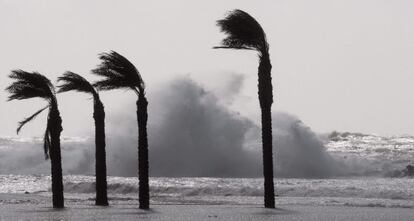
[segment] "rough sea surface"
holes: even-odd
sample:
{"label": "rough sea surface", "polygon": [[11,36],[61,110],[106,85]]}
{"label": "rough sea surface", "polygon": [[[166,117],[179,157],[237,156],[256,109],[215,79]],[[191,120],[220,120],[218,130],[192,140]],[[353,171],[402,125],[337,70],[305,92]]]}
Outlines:
{"label": "rough sea surface", "polygon": [[[406,178],[391,178],[359,177],[349,178],[321,179],[293,179],[281,178],[275,179],[275,187],[278,205],[328,205],[374,207],[391,207],[414,208],[414,179]],[[262,179],[244,178],[151,178],[150,181],[152,202],[156,204],[180,204],[245,205],[261,205],[263,198]],[[0,193],[36,194],[42,196],[50,196],[50,176],[38,175],[0,175]],[[114,177],[109,177],[108,184],[108,192],[111,204],[125,204],[136,203],[138,199],[138,178]],[[64,176],[65,197],[73,202],[88,201],[93,204],[95,193],[93,176]],[[0,199],[0,204],[19,203],[17,199]],[[24,198],[25,202],[30,199]]]}
{"label": "rough sea surface", "polygon": [[[354,206],[365,207],[414,208],[414,177],[406,176],[402,172],[407,165],[414,164],[414,137],[408,136],[383,137],[375,135],[369,135],[354,133],[334,133],[318,136],[318,141],[325,149],[325,153],[333,162],[324,166],[336,168],[334,174],[326,178],[297,178],[275,177],[275,188],[278,205]],[[165,177],[151,177],[150,182],[152,203],[163,204],[261,205],[263,199],[262,178],[256,178]],[[0,204],[39,203],[49,204],[51,194],[50,190],[49,161],[43,161],[41,151],[35,147],[32,153],[38,153],[38,158],[33,159],[33,155],[28,154],[26,158],[21,158],[28,144],[42,142],[35,139],[21,140],[14,138],[2,138],[0,145],[1,174],[0,179],[0,194],[13,194],[29,196],[33,194],[37,197],[10,197],[0,198]],[[73,204],[89,202],[93,204],[95,193],[95,179],[93,175],[64,175],[65,196],[68,202]],[[138,181],[136,177],[109,176],[108,181],[108,192],[111,204],[136,204],[138,199]],[[70,143],[76,146],[64,149],[66,156],[79,154],[73,150],[87,146],[87,139],[71,138],[65,138],[62,143]],[[73,161],[73,165],[78,164],[76,156]],[[29,166],[26,169],[18,164]],[[17,175],[20,169],[23,175]],[[44,202],[30,202],[44,200]],[[30,174],[32,170],[36,175]],[[8,164],[4,162],[14,162]]]}

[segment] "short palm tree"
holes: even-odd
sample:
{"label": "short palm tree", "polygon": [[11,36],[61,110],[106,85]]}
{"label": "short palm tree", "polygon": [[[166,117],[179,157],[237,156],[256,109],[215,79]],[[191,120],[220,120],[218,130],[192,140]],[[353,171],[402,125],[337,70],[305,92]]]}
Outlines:
{"label": "short palm tree", "polygon": [[273,101],[271,75],[271,70],[272,66],[270,62],[269,53],[269,47],[265,33],[259,23],[254,18],[244,11],[236,9],[232,11],[223,19],[217,21],[217,24],[227,36],[226,38],[222,40],[222,46],[213,48],[237,49],[252,50],[257,51],[260,61],[258,71],[258,92],[261,111],[262,132],[264,179],[264,203],[266,208],[275,208],[274,192],[273,171],[272,130],[271,115],[271,108]]}
{"label": "short palm tree", "polygon": [[96,205],[106,206],[108,205],[107,190],[107,173],[106,169],[105,132],[105,114],[104,107],[101,101],[98,93],[95,89],[86,79],[79,75],[75,73],[71,72],[67,72],[57,79],[60,82],[64,82],[58,86],[59,88],[58,92],[76,91],[80,92],[87,93],[93,96],[94,106],[94,110],[93,117],[95,121],[95,152],[96,162],[95,166],[96,180]]}
{"label": "short palm tree", "polygon": [[48,78],[36,72],[31,73],[20,70],[15,70],[8,76],[15,81],[5,89],[11,94],[8,100],[21,100],[33,98],[41,98],[47,101],[48,105],[27,118],[20,122],[17,130],[17,134],[24,125],[32,120],[44,110],[49,109],[47,124],[44,139],[44,152],[47,160],[50,156],[51,164],[52,190],[53,198],[53,208],[64,208],[64,202],[61,158],[60,137],[62,129],[61,123],[62,122],[58,108],[54,87]]}
{"label": "short palm tree", "polygon": [[92,71],[96,75],[104,77],[104,79],[96,82],[94,85],[101,90],[108,90],[125,88],[134,91],[138,97],[136,104],[137,108],[138,134],[138,156],[139,190],[139,207],[142,209],[149,209],[149,183],[148,148],[147,125],[148,114],[147,111],[148,102],[145,95],[145,84],[139,72],[133,64],[126,58],[114,51],[109,52],[111,53],[104,53],[99,56],[102,62],[97,68]]}

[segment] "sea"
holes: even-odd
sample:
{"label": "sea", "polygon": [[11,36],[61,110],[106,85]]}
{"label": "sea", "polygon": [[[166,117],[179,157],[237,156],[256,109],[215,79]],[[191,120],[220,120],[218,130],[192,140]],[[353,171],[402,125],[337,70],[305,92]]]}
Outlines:
{"label": "sea", "polygon": [[[345,167],[348,172],[344,172],[321,178],[288,177],[278,176],[274,178],[275,183],[276,205],[331,205],[365,207],[414,208],[414,177],[407,173],[406,167],[414,164],[414,137],[409,135],[397,136],[382,136],[371,134],[333,132],[329,134],[320,135],[320,139],[326,149],[326,153]],[[251,178],[194,177],[150,177],[150,184],[151,204],[209,204],[213,205],[230,204],[263,205],[263,179],[259,177]],[[0,194],[17,194],[34,195],[33,200],[48,199],[51,195],[51,179],[47,171],[49,165],[47,160],[43,165],[30,164],[40,160],[32,157],[23,158],[15,158],[15,154],[19,155],[19,148],[23,148],[23,144],[41,142],[38,138],[25,139],[8,137],[2,137],[0,141]],[[73,203],[89,201],[93,204],[95,193],[95,178],[92,174],[82,175],[68,175],[67,170],[64,177],[64,187],[65,197],[68,203]],[[126,204],[137,203],[138,197],[138,177],[108,176],[108,192],[110,204]],[[0,197],[0,204],[23,203],[18,200],[28,200],[28,197],[12,199]],[[86,142],[84,138],[67,138],[62,142]],[[30,165],[31,168],[24,170],[16,166],[21,164]],[[36,149],[37,156],[42,156],[41,150]]]}

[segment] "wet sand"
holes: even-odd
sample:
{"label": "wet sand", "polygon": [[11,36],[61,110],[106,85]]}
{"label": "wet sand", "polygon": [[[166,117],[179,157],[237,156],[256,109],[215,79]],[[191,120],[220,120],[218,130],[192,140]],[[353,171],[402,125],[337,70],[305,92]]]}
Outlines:
{"label": "wet sand", "polygon": [[414,220],[414,211],[410,208],[357,207],[335,206],[316,206],[284,205],[276,209],[266,209],[261,207],[261,205],[184,205],[180,204],[172,205],[153,204],[150,210],[142,210],[138,209],[138,205],[127,202],[115,204],[108,207],[102,207],[90,205],[91,201],[82,202],[78,202],[67,200],[65,209],[53,209],[50,205],[50,198],[29,194],[0,194],[0,220],[152,220],[156,221],[161,220],[225,220],[232,221],[255,220],[261,221],[268,220],[304,220],[313,221],[336,220],[352,221],[355,220],[398,220],[402,221]]}

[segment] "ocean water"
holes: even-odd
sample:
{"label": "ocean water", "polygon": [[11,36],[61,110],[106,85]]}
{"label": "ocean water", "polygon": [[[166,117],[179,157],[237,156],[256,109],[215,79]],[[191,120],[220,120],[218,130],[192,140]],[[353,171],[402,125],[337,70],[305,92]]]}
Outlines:
{"label": "ocean water", "polygon": [[[277,205],[329,205],[352,206],[381,207],[391,207],[414,208],[414,179],[406,178],[399,178],[347,177],[349,178],[321,179],[297,179],[275,178],[275,189],[277,196]],[[150,178],[152,203],[159,204],[238,204],[261,205],[263,198],[262,179],[252,178]],[[50,176],[40,175],[0,175],[0,193],[32,194],[42,196],[51,196],[50,187]],[[138,179],[130,177],[109,177],[108,184],[108,194],[112,204],[130,204],[137,203],[138,197]],[[76,203],[90,201],[92,205],[95,195],[94,188],[94,176],[64,176],[65,197],[72,203]],[[13,203],[9,199],[4,200],[0,199],[1,204]]]}
{"label": "ocean water", "polygon": [[[407,165],[414,165],[414,136],[397,136],[387,137],[355,133],[334,133],[316,136],[311,135],[312,141],[323,148],[323,155],[333,160],[318,167],[330,167],[335,168],[330,176],[324,178],[308,177],[302,177],[297,172],[301,167],[295,169],[291,175],[275,177],[275,190],[277,197],[276,201],[278,205],[335,205],[346,206],[414,208],[414,179],[402,172]],[[150,182],[152,204],[239,204],[262,205],[263,197],[263,180],[259,178],[222,178],[200,177],[151,177]],[[44,196],[49,202],[51,181],[48,174],[50,162],[42,160],[41,139],[30,139],[8,138],[2,137],[0,141],[0,194],[32,194],[35,201]],[[65,196],[69,203],[93,203],[95,195],[94,176],[90,175],[67,175],[74,171],[83,171],[93,165],[93,160],[88,159],[89,164],[85,164],[78,160],[79,156],[89,155],[93,156],[93,150],[80,151],[90,149],[88,143],[90,139],[72,138],[63,138],[63,153],[66,158],[73,157],[71,162],[64,162],[65,172],[64,180]],[[108,192],[111,204],[133,204],[138,202],[138,179],[134,177],[108,176]],[[0,204],[20,203],[9,198],[5,199],[0,199]],[[299,138],[308,137],[300,133],[293,137],[296,143]],[[293,164],[289,163],[281,167],[286,169]],[[306,139],[298,143],[311,144]],[[287,143],[279,136],[279,141]]]}
{"label": "ocean water", "polygon": [[397,136],[382,136],[357,133],[342,133],[334,132],[322,138],[325,148],[329,154],[336,159],[339,164],[344,168],[343,175],[348,176],[364,176],[387,177],[400,177],[405,175],[400,173],[408,165],[414,165],[414,136],[407,135]]}

